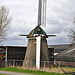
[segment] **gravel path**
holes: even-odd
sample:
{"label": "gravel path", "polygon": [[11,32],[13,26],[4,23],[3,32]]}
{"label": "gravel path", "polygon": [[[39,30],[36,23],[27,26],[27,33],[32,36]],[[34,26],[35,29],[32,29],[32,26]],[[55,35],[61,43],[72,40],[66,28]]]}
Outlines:
{"label": "gravel path", "polygon": [[4,74],[11,75],[36,75],[34,74],[22,73],[15,72],[5,71],[0,71],[0,74]]}

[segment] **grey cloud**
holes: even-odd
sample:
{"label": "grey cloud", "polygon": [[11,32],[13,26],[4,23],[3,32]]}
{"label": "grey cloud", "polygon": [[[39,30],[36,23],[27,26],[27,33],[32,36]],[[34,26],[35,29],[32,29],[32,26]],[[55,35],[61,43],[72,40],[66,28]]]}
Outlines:
{"label": "grey cloud", "polygon": [[[4,43],[3,41],[3,44],[8,44],[9,46],[10,42],[12,46],[12,44],[15,45],[23,45],[27,44],[27,39],[25,38],[27,37],[18,37],[17,34],[28,34],[37,24],[38,8],[38,0],[1,0],[0,5],[5,5],[8,9],[9,7],[10,12],[10,16],[11,14],[13,18],[12,20],[12,24],[11,22],[9,33],[8,31],[8,41],[7,39]],[[75,0],[48,0],[47,5],[47,22],[46,27],[42,27],[46,32],[48,34],[55,34],[58,36],[54,38],[48,38],[48,44],[60,44],[69,43],[69,41],[67,35],[68,35],[70,30],[73,29],[74,31],[75,27],[75,24],[71,23],[73,22],[73,17],[75,16],[74,11],[75,13]],[[26,42],[23,42],[24,38],[26,41]]]}

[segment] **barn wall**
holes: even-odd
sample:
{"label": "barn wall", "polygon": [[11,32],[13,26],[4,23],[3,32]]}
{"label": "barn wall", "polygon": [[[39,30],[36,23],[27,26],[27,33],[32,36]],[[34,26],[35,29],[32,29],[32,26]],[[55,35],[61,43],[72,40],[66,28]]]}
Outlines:
{"label": "barn wall", "polygon": [[7,60],[24,60],[24,58],[26,51],[26,47],[7,47]]}

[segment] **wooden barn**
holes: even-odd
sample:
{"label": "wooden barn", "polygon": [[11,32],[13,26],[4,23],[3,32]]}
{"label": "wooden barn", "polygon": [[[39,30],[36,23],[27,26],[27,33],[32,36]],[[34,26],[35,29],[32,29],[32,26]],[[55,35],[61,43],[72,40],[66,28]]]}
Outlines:
{"label": "wooden barn", "polygon": [[22,46],[0,46],[0,65],[1,67],[3,63],[4,65],[8,62],[6,61],[12,60],[10,61],[15,60],[24,60],[25,53],[26,51],[26,47]]}
{"label": "wooden barn", "polygon": [[[54,61],[54,59],[57,61],[61,61],[62,64],[65,64],[65,63],[67,64],[69,63],[74,65],[73,63],[75,63],[75,45],[71,46],[70,44],[64,44],[64,45],[48,45],[48,50],[49,50],[49,53],[50,55],[49,58],[50,58],[50,61]],[[24,60],[25,57],[26,49],[27,47],[24,46],[0,46],[0,66],[1,66],[3,60],[4,61],[4,64],[6,63],[6,61],[12,60],[11,61],[17,61],[18,60],[18,61],[21,61]],[[56,54],[58,54],[56,55]],[[55,55],[55,56],[54,56]],[[55,58],[54,58],[55,57]]]}

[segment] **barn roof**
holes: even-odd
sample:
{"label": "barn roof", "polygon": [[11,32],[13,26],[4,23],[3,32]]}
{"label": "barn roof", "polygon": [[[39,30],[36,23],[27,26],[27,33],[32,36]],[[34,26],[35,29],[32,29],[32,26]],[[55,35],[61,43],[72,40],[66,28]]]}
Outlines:
{"label": "barn roof", "polygon": [[52,46],[53,47],[55,51],[53,52],[58,53],[59,53],[65,50],[69,49],[71,44],[62,44],[60,45],[48,45],[48,49],[49,48]]}
{"label": "barn roof", "polygon": [[63,51],[56,56],[56,60],[63,61],[74,61],[75,63],[75,45],[74,45],[68,49],[64,51]]}

